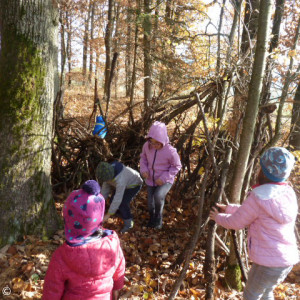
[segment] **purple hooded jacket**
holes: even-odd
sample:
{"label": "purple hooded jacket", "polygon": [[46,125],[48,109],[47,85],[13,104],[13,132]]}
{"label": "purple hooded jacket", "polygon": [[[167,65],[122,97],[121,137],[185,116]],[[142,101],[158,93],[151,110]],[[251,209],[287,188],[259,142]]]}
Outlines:
{"label": "purple hooded jacket", "polygon": [[169,183],[173,184],[175,176],[181,168],[181,164],[179,156],[176,149],[169,144],[169,140],[166,125],[163,123],[156,121],[150,128],[147,138],[151,138],[156,140],[161,143],[162,143],[163,147],[158,150],[154,149],[148,140],[143,146],[140,161],[140,173],[142,174],[148,172],[150,176],[146,180],[146,184],[150,186],[155,186],[155,180],[160,179],[165,183]]}

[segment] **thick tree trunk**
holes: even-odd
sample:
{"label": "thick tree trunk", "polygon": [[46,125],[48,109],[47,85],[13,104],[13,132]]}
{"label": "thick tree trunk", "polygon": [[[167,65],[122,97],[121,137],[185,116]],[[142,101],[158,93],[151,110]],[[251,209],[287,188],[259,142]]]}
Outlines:
{"label": "thick tree trunk", "polygon": [[12,242],[26,234],[39,234],[46,236],[58,228],[58,219],[53,201],[50,181],[51,159],[51,140],[53,105],[56,92],[55,80],[57,76],[57,61],[58,9],[56,1],[48,0],[41,1],[37,0],[0,0],[0,7],[1,50],[0,57],[0,136],[1,144],[0,167],[0,247]]}

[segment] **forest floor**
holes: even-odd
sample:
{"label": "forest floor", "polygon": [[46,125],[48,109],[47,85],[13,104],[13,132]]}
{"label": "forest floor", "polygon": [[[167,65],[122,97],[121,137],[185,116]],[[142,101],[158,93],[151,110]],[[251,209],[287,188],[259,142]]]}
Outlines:
{"label": "forest floor", "polygon": [[[175,185],[166,198],[164,224],[161,230],[150,229],[145,227],[148,221],[146,188],[144,187],[132,203],[132,211],[135,217],[135,226],[130,232],[119,235],[126,260],[125,286],[121,293],[120,299],[167,299],[174,283],[180,274],[180,269],[174,267],[177,258],[182,252],[192,233],[196,218],[197,204],[195,199],[178,193]],[[15,299],[41,299],[42,295],[43,281],[53,251],[64,242],[64,234],[62,228],[50,239],[45,241],[33,236],[25,236],[23,241],[3,247],[0,251],[0,299],[10,300]],[[205,285],[203,271],[205,252],[206,233],[204,231],[194,252],[185,279],[175,299],[204,299],[205,293]],[[293,270],[285,281],[275,289],[275,299],[300,299],[300,263]],[[226,256],[224,251],[217,246],[216,248],[217,268],[218,272],[216,281],[215,294],[216,299],[242,299],[242,293],[226,289],[222,286]],[[68,101],[66,109],[66,117],[78,117],[88,120],[92,110],[92,95],[84,102],[89,104],[82,105],[83,98],[78,90]],[[111,218],[104,226],[119,232],[122,227],[122,221],[117,218]],[[57,213],[61,216],[62,206],[67,195],[60,195],[56,200]],[[298,183],[296,178],[292,178],[294,185]],[[300,187],[296,185],[296,192],[300,191]]]}

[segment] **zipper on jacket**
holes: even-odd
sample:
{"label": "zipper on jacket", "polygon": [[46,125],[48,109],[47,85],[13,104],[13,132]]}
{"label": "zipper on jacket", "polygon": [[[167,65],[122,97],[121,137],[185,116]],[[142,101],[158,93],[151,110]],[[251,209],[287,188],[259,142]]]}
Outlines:
{"label": "zipper on jacket", "polygon": [[156,158],[157,150],[155,150],[154,158],[153,161],[152,165],[153,175],[152,177],[154,186],[155,186],[154,173],[155,173],[154,169],[154,165]]}

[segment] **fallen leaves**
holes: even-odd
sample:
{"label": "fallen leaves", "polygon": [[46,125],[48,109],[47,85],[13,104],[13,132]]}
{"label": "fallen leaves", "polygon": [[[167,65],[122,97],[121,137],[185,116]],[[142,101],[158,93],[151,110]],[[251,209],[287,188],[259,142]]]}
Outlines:
{"label": "fallen leaves", "polygon": [[[183,209],[173,204],[166,207],[169,213],[164,217],[164,229],[159,231],[144,227],[147,222],[146,203],[142,201],[147,197],[143,191],[137,196],[134,214],[140,217],[135,219],[134,229],[127,233],[119,236],[126,260],[125,286],[121,292],[120,299],[145,299],[154,300],[167,299],[174,284],[180,273],[181,268],[173,269],[176,260],[183,250],[190,237],[194,214],[192,209]],[[64,233],[62,229],[56,233],[50,241],[43,241],[33,236],[24,236],[24,241],[13,245],[8,245],[0,249],[0,289],[9,288],[12,293],[4,299],[41,299],[42,295],[43,281],[53,251],[64,242]],[[189,264],[185,279],[175,300],[184,299],[200,300],[205,298],[205,288],[203,276],[203,264],[205,257],[205,253],[200,242]],[[296,283],[285,282],[277,287],[275,291],[276,299],[300,299],[300,287],[298,283],[300,272],[300,263],[288,277]],[[215,290],[215,296],[219,299],[242,299],[242,294],[234,291],[228,291],[223,288],[219,279],[217,280]],[[108,227],[118,232],[123,225],[121,220],[117,218],[112,218]],[[221,270],[218,274],[220,280],[223,275]]]}

